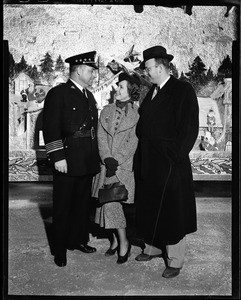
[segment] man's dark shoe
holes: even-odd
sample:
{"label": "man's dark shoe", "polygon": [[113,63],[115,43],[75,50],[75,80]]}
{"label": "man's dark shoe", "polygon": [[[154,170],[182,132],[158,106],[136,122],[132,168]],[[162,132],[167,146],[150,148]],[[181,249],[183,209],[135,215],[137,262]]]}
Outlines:
{"label": "man's dark shoe", "polygon": [[55,255],[54,260],[55,264],[59,267],[63,267],[66,266],[67,262],[66,256],[61,256]]}
{"label": "man's dark shoe", "polygon": [[172,278],[178,276],[180,272],[180,268],[167,267],[164,271],[162,275],[162,277],[168,278]]}
{"label": "man's dark shoe", "polygon": [[143,253],[139,254],[135,259],[135,260],[140,261],[149,261],[153,259],[154,258],[163,257],[163,256],[162,254],[154,255],[150,255]]}
{"label": "man's dark shoe", "polygon": [[74,251],[72,250],[77,250],[81,251],[85,253],[91,253],[96,252],[96,248],[90,246],[86,244],[80,244],[82,245],[77,245],[69,247],[68,246],[68,250]]}

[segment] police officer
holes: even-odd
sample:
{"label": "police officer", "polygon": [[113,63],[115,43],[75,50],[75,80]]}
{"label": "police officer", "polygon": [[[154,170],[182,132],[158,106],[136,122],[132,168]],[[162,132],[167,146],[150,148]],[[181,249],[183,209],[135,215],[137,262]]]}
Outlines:
{"label": "police officer", "polygon": [[98,116],[97,106],[93,94],[86,88],[91,86],[95,77],[95,73],[98,68],[96,61],[96,51],[89,52],[70,57],[65,60],[70,66],[70,78],[66,83],[53,87],[48,93],[45,100],[43,112],[43,134],[48,158],[52,164],[53,168],[53,222],[54,244],[54,261],[57,266],[63,267],[67,264],[67,260],[66,256],[67,250],[73,250],[77,249],[86,253],[94,253],[96,249],[88,245],[89,239],[89,222],[90,210],[91,188],[93,176],[99,172],[99,158],[96,135]]}

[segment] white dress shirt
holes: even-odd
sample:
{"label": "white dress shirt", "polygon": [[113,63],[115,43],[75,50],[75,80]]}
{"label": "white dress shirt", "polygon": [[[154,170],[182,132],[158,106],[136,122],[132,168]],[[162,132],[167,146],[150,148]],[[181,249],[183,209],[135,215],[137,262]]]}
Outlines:
{"label": "white dress shirt", "polygon": [[165,81],[161,83],[162,84],[158,86],[157,84],[157,86],[154,90],[153,92],[152,99],[155,97],[158,91],[158,89],[161,89],[166,83],[170,78],[170,74]]}

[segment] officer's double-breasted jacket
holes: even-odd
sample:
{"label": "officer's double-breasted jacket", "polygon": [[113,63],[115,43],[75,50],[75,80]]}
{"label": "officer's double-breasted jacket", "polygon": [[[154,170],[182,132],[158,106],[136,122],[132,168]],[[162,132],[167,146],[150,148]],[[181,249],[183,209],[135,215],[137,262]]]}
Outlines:
{"label": "officer's double-breasted jacket", "polygon": [[[69,79],[66,83],[58,85],[50,90],[47,95],[45,100],[43,112],[43,135],[47,153],[47,155],[51,163],[66,159],[68,172],[67,175],[74,176],[80,176],[90,174],[95,174],[99,172],[99,158],[96,133],[98,120],[98,112],[95,99],[92,93],[87,89],[87,99],[77,86]],[[85,127],[83,132],[91,132],[93,136],[79,137],[75,137],[73,133],[80,130],[83,126]]]}

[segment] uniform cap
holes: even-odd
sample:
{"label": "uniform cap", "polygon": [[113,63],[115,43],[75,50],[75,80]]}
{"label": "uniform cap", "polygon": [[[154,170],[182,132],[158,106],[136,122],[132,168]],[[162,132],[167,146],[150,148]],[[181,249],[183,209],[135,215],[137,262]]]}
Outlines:
{"label": "uniform cap", "polygon": [[96,69],[98,69],[97,62],[96,51],[93,51],[89,52],[83,53],[73,56],[72,56],[66,59],[65,62],[70,64],[71,66],[74,65],[87,65]]}

